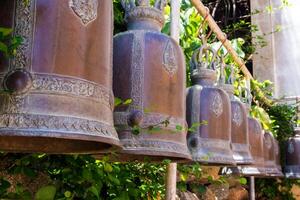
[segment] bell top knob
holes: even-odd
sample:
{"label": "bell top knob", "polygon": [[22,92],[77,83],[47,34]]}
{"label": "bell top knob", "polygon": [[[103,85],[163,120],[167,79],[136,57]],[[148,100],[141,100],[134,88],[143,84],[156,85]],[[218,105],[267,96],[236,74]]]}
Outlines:
{"label": "bell top knob", "polygon": [[217,59],[218,59],[215,50],[210,47],[206,44],[204,44],[204,45],[195,51],[192,57],[191,64],[191,76],[192,82],[193,84],[208,85],[213,85],[216,83],[217,79],[217,74],[215,70],[216,69]]}
{"label": "bell top knob", "polygon": [[164,16],[163,10],[165,6],[166,2],[166,0],[156,0],[154,6],[151,6],[149,0],[137,0],[137,4],[134,0],[122,0],[121,2],[126,14],[125,15],[125,20],[127,21],[128,25],[128,30],[146,30],[161,31],[165,21]]}

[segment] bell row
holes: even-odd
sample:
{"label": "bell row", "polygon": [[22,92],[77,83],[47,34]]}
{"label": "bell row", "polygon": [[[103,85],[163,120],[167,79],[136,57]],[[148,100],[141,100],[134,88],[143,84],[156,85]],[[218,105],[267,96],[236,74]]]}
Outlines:
{"label": "bell row", "polygon": [[[260,171],[266,165],[267,173],[280,172],[278,145],[272,136],[266,132],[263,136],[259,122],[247,115],[250,104],[240,101],[233,93],[232,79],[224,76],[224,69],[215,51],[205,44],[193,54],[190,74],[193,85],[186,90],[186,68],[184,54],[176,41],[161,32],[164,22],[164,1],[157,0],[153,6],[146,0],[137,2],[121,0],[124,9],[128,30],[113,36],[113,1],[101,0],[33,0],[26,2],[22,0],[2,0],[0,4],[0,27],[12,27],[15,36],[22,37],[22,42],[17,48],[14,57],[8,59],[1,56],[0,65],[1,88],[0,99],[0,150],[11,152],[26,152],[94,154],[99,157],[112,151],[118,151],[118,160],[142,160],[148,157],[152,160],[157,161],[168,159],[187,162],[191,160],[208,164],[229,166],[242,165],[244,171]],[[114,96],[126,101],[114,108]],[[266,135],[271,138],[263,142]],[[220,75],[215,71],[218,66]]]}

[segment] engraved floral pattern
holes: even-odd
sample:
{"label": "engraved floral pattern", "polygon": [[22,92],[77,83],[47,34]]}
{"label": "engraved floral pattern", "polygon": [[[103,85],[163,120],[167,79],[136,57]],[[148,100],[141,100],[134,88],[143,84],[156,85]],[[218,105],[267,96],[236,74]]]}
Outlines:
{"label": "engraved floral pattern", "polygon": [[144,32],[136,32],[138,33],[134,33],[133,45],[132,52],[132,67],[131,82],[132,86],[131,91],[131,96],[133,101],[131,105],[130,106],[131,109],[143,109],[143,99],[144,77],[144,38]]}
{"label": "engraved floral pattern", "polygon": [[76,15],[80,18],[83,24],[86,25],[91,22],[95,20],[97,17],[98,4],[98,0],[70,0],[69,3],[70,8],[72,8],[72,9]]}
{"label": "engraved floral pattern", "polygon": [[217,92],[213,92],[211,96],[212,102],[211,100],[210,110],[214,113],[216,117],[219,117],[223,112],[223,104],[221,95]]}
{"label": "engraved floral pattern", "polygon": [[117,134],[113,127],[102,122],[83,119],[71,117],[59,116],[38,115],[28,114],[4,114],[0,116],[0,128],[5,128],[25,130],[28,129],[32,131],[32,129],[36,129],[46,131],[58,131],[56,132],[65,131],[70,131],[75,132],[79,134],[85,134],[88,132],[89,135],[101,135],[107,137],[116,138]]}
{"label": "engraved floral pattern", "polygon": [[232,121],[233,119],[233,121],[236,125],[237,126],[239,127],[242,123],[243,121],[241,108],[239,106],[235,106],[234,109],[232,118],[233,117]]}
{"label": "engraved floral pattern", "polygon": [[164,68],[171,76],[175,74],[178,68],[175,54],[174,47],[171,41],[169,40],[166,44],[163,55],[163,64]]}
{"label": "engraved floral pattern", "polygon": [[46,94],[53,93],[58,94],[71,95],[80,97],[84,98],[88,98],[93,100],[99,102],[99,101],[112,108],[113,108],[113,95],[111,91],[107,88],[99,84],[94,83],[89,81],[72,77],[61,76],[57,75],[43,74],[35,74],[34,77],[32,89],[32,92],[39,93],[48,93]]}
{"label": "engraved floral pattern", "polygon": [[18,0],[16,4],[15,17],[14,34],[19,36],[22,37],[23,41],[22,43],[17,49],[15,57],[11,60],[10,65],[10,70],[18,68],[25,68],[29,69],[31,66],[32,50],[32,46],[34,22],[35,4],[35,0],[31,0],[26,3],[26,1]]}

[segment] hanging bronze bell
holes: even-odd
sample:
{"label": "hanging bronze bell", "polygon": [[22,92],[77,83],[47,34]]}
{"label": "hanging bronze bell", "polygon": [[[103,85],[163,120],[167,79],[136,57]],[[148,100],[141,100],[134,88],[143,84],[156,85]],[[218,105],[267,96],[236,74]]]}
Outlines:
{"label": "hanging bronze bell", "polygon": [[253,159],[250,152],[249,140],[248,125],[247,109],[245,104],[240,101],[240,99],[234,96],[234,88],[233,84],[234,70],[230,65],[230,75],[229,73],[226,79],[225,74],[226,70],[222,62],[220,70],[220,80],[219,87],[225,91],[226,91],[229,96],[231,103],[231,145],[234,159],[237,165],[249,164],[253,163]]}
{"label": "hanging bronze bell", "polygon": [[130,104],[120,106],[115,109],[114,118],[120,140],[124,148],[120,155],[121,160],[144,160],[147,155],[149,160],[154,161],[165,159],[177,160],[191,158],[186,143],[185,97],[185,91],[186,77],[184,56],[179,44],[167,35],[161,33],[161,29],[164,24],[164,1],[157,0],[154,7],[150,6],[149,0],[142,0],[135,4],[134,1],[129,1],[121,0],[122,4],[125,10],[128,31],[115,35],[114,40],[113,87],[115,96],[123,100],[132,100]]}
{"label": "hanging bronze bell", "polygon": [[14,57],[8,62],[0,61],[1,93],[0,98],[1,104],[0,127],[0,151],[25,152],[68,153],[92,153],[106,151],[111,147],[120,145],[117,134],[113,126],[113,115],[114,99],[112,91],[112,35],[113,17],[112,1],[102,0],[0,0],[0,26],[10,27],[14,28],[14,35],[22,37],[23,42],[17,49]]}
{"label": "hanging bronze bell", "polygon": [[[235,161],[233,157],[233,153],[231,149],[231,111],[230,100],[225,91],[215,86],[217,79],[217,74],[215,70],[215,66],[217,61],[217,56],[215,51],[205,44],[203,46],[194,52],[191,64],[191,77],[193,86],[188,89],[187,96],[187,120],[189,127],[196,127],[188,133],[188,146],[192,155],[193,160],[206,164],[216,165],[235,165]],[[198,123],[206,122],[207,124],[198,126]]]}
{"label": "hanging bronze bell", "polygon": [[282,171],[281,163],[280,150],[279,142],[274,138],[273,142],[274,144],[275,161],[275,167],[274,171],[272,175],[274,177],[283,177],[284,175]]}
{"label": "hanging bronze bell", "polygon": [[250,150],[252,157],[254,161],[252,164],[243,166],[239,166],[239,170],[242,175],[247,176],[264,177],[267,175],[264,166],[264,148],[263,137],[264,137],[262,129],[260,122],[256,119],[251,117],[248,117],[248,126],[249,138]]}
{"label": "hanging bronze bell", "polygon": [[300,178],[300,158],[299,154],[300,148],[300,128],[298,127],[296,128],[295,129],[295,136],[289,139],[286,144],[286,150],[285,148],[286,154],[285,162],[284,173],[287,178]]}
{"label": "hanging bronze bell", "polygon": [[273,143],[274,138],[272,134],[269,132],[265,131],[264,136],[263,142],[264,150],[264,168],[267,175],[267,176],[271,177],[275,172],[276,167],[275,160],[275,156],[274,141]]}

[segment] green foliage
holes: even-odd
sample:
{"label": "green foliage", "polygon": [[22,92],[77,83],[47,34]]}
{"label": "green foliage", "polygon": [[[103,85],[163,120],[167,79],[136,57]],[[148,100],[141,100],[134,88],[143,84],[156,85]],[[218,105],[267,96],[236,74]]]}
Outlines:
{"label": "green foliage", "polygon": [[276,105],[272,107],[271,107],[267,110],[273,122],[273,132],[277,139],[282,142],[287,141],[290,137],[294,136],[294,127],[296,123],[295,118],[296,113],[296,109],[295,106],[291,105],[287,105],[283,104],[284,105]]}
{"label": "green foliage", "polygon": [[[166,163],[159,164],[141,163],[134,162],[130,163],[111,163],[108,158],[97,160],[90,156],[62,156],[39,154],[28,155],[14,154],[2,154],[0,158],[5,161],[8,166],[0,171],[7,177],[0,177],[0,199],[26,199],[61,200],[83,199],[94,200],[123,200],[164,199],[164,179],[166,171]],[[261,102],[264,95],[272,95],[270,81],[261,83],[257,81],[251,81],[252,90],[258,87],[264,92],[260,94],[254,93],[253,101],[256,105],[252,109],[252,115],[260,119],[265,129],[272,130],[281,144],[289,137],[293,135],[292,120],[296,110],[288,106],[275,106],[268,108]],[[189,64],[192,54],[202,43],[199,37],[199,26],[203,19],[191,5],[189,0],[182,0],[180,17],[181,21],[180,26],[181,31],[180,42],[186,58],[187,68],[187,85],[190,86]],[[257,190],[260,196],[270,200],[280,196],[284,199],[293,199],[291,195],[290,190],[293,184],[299,184],[299,182],[291,180],[274,181],[270,179],[260,179],[257,183]],[[225,178],[215,180],[211,177],[204,174],[199,164],[179,165],[180,182],[178,184],[179,189],[186,190],[190,187],[202,193],[206,192],[206,187],[198,184],[188,186],[186,182],[191,175],[199,179],[203,176],[207,176],[208,182],[212,184],[225,183]],[[21,37],[13,36],[10,28],[0,28],[0,53],[6,57],[14,56],[17,48],[22,42]],[[232,45],[241,58],[246,58],[255,51],[256,46],[265,47],[264,35],[256,35],[257,44],[252,45],[248,42],[253,38],[235,38],[231,40]],[[7,178],[21,175],[33,180],[38,179],[41,173],[49,179],[45,185],[41,185],[36,192],[21,183],[12,182]],[[114,8],[114,34],[127,30],[124,19],[124,13],[119,0],[113,0]],[[233,31],[245,29],[256,33],[259,28],[244,21],[240,21],[227,27],[225,31],[230,39]],[[160,131],[159,127],[168,125],[168,119],[158,124],[146,128],[151,131]],[[235,67],[236,80],[235,85],[237,89],[245,82]],[[129,99],[124,101],[116,97],[115,106],[128,106],[133,101]],[[208,40],[216,51],[221,46],[221,42],[216,42],[213,34]],[[163,33],[170,34],[170,19],[167,18]],[[205,125],[205,122],[200,122],[187,129],[191,132],[200,125]],[[234,61],[230,55],[225,58],[225,63],[234,65]],[[202,33],[208,32],[208,25],[204,23]],[[219,54],[225,55],[227,52],[225,48],[221,47]],[[247,184],[246,178],[240,178],[240,184]],[[140,127],[134,127],[136,134],[140,133]],[[288,0],[282,0],[282,5],[289,5]],[[171,11],[168,5],[165,10],[167,15]],[[178,125],[176,129],[181,132],[184,128]]]}
{"label": "green foliage", "polygon": [[[269,114],[272,121],[272,131],[277,140],[279,141],[281,154],[281,163],[284,167],[285,159],[285,143],[289,137],[294,136],[294,131],[293,127],[296,123],[295,118],[296,111],[295,106],[291,105],[275,105],[266,110]],[[256,188],[258,192],[258,197],[264,199],[276,199],[274,198],[282,199],[293,200],[294,198],[292,194],[291,189],[294,185],[300,185],[300,180],[285,179],[279,180],[274,181],[273,179],[258,179],[256,183]]]}
{"label": "green foliage", "polygon": [[10,28],[8,28],[0,27],[0,56],[1,54],[4,55],[6,57],[11,57],[15,55],[16,53],[16,49],[22,42],[22,38],[17,36],[12,36],[12,31],[14,31]]}
{"label": "green foliage", "polygon": [[79,199],[100,200],[104,199],[111,200],[155,199],[159,196],[164,198],[164,180],[166,168],[166,163],[161,164],[139,163],[135,162],[129,163],[110,163],[107,157],[102,160],[96,160],[90,156],[68,156],[40,155],[36,154],[32,155],[4,154],[0,157],[3,161],[9,159],[10,164],[6,170],[1,170],[8,176],[25,175],[33,180],[37,178],[37,174],[43,174],[49,178],[47,185],[43,186],[34,194],[30,193],[26,188],[26,185],[20,185],[15,191],[11,191],[12,184],[3,177],[0,181],[0,198],[4,198],[23,199],[24,195],[28,195],[28,199],[32,199],[33,194],[37,200],[41,199],[46,200],[64,200]]}
{"label": "green foliage", "polygon": [[35,199],[38,200],[54,200],[56,192],[56,187],[54,186],[46,186],[41,188],[40,188],[35,195]]}

